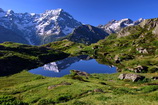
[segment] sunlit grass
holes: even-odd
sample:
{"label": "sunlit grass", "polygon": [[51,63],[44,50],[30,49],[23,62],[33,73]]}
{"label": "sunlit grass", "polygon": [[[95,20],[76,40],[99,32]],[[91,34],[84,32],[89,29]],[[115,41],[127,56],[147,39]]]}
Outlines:
{"label": "sunlit grass", "polygon": [[[0,92],[1,96],[9,96],[14,97],[24,103],[35,104],[42,104],[40,105],[49,104],[56,104],[81,105],[87,104],[92,105],[101,104],[127,104],[131,105],[136,104],[141,105],[142,103],[146,103],[146,105],[150,102],[154,104],[158,104],[158,102],[156,97],[158,90],[158,86],[148,85],[146,85],[150,83],[154,83],[158,82],[156,79],[156,81],[152,80],[148,82],[143,83],[139,83],[139,82],[134,83],[131,81],[126,81],[120,80],[117,78],[119,74],[120,73],[110,74],[95,74],[91,75],[87,80],[85,77],[80,77],[88,81],[87,82],[80,80],[76,79],[72,79],[72,77],[71,76],[67,76],[59,78],[43,77],[45,76],[35,75],[30,73],[26,71],[22,71],[21,73],[18,73],[11,76],[5,77],[0,77]],[[155,73],[149,74],[143,74],[148,78],[152,78],[150,77],[156,75]],[[64,82],[72,84],[70,85],[58,85],[56,84],[60,84]],[[49,86],[53,86],[53,85],[57,85],[56,87],[52,88],[53,89],[48,89]],[[103,91],[100,91],[96,92],[95,89],[100,89]],[[3,98],[0,99],[3,100]]]}

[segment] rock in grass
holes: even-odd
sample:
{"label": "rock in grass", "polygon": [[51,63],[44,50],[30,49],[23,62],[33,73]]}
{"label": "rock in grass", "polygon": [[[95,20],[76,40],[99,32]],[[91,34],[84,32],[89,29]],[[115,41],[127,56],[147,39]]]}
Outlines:
{"label": "rock in grass", "polygon": [[89,74],[88,73],[77,70],[71,70],[71,73],[75,75],[83,76],[87,77],[91,75]]}
{"label": "rock in grass", "polygon": [[105,92],[101,89],[94,89],[93,92]]}
{"label": "rock in grass", "polygon": [[158,80],[158,76],[155,76],[151,78],[154,80]]}
{"label": "rock in grass", "polygon": [[147,66],[143,66],[139,65],[137,67],[133,68],[127,68],[130,70],[135,72],[136,73],[143,73],[148,71],[148,67]]}
{"label": "rock in grass", "polygon": [[58,86],[71,85],[71,83],[66,82],[62,82],[59,84],[48,86],[48,89],[52,89],[58,87]]}
{"label": "rock in grass", "polygon": [[140,47],[135,49],[140,53],[144,54],[148,54],[148,53],[147,49]]}
{"label": "rock in grass", "polygon": [[140,75],[134,74],[120,74],[118,78],[122,80],[133,80],[131,81],[135,82],[139,80],[142,80],[146,77]]}

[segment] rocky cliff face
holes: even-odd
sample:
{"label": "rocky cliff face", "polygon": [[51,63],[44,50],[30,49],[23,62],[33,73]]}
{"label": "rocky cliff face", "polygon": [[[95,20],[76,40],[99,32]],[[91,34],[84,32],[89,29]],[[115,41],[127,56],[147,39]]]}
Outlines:
{"label": "rocky cliff face", "polygon": [[145,20],[141,23],[140,24],[141,27],[143,28],[147,28],[147,30],[153,30],[152,33],[158,37],[158,18],[153,18],[155,19],[149,19]]}
{"label": "rocky cliff face", "polygon": [[139,24],[131,27],[127,27],[123,29],[119,32],[118,31],[118,36],[116,37],[122,37],[127,36],[131,34],[137,34],[141,33],[141,32],[143,28],[143,31],[147,30],[148,31],[152,30],[152,34],[156,36],[158,36],[158,18],[153,18],[155,19],[148,19],[144,20]]}
{"label": "rocky cliff face", "polygon": [[13,13],[15,12],[11,10],[5,11],[1,9],[0,10],[0,25],[11,31],[15,32],[17,34],[21,35],[24,39],[28,41],[29,44],[36,45],[47,43],[51,42],[59,38],[67,35],[72,32],[73,29],[81,25],[81,23],[76,20],[69,14],[63,10],[61,9],[52,10],[48,10],[43,13],[39,14],[31,13]]}

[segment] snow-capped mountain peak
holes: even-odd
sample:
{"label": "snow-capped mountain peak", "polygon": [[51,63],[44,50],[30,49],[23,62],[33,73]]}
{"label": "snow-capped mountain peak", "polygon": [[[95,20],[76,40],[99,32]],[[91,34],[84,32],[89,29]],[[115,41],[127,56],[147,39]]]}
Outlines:
{"label": "snow-capped mountain peak", "polygon": [[119,20],[121,21],[132,21],[132,20],[128,18],[124,18],[124,19]]}
{"label": "snow-capped mountain peak", "polygon": [[57,9],[55,10],[47,10],[43,13],[40,15],[43,17],[49,17],[47,18],[52,17],[59,16],[62,10],[63,9]]}
{"label": "snow-capped mountain peak", "polygon": [[66,35],[72,32],[73,29],[83,24],[81,24],[81,23],[76,20],[69,14],[62,9],[48,10],[43,13],[39,14],[33,13],[14,13],[14,11],[12,10],[4,11],[4,10],[0,8],[0,25],[17,33],[23,37],[27,40],[28,40],[29,44],[34,44],[34,45],[47,43],[57,39],[58,38]]}
{"label": "snow-capped mountain peak", "polygon": [[14,14],[14,11],[13,10],[9,10],[8,9],[7,14]]}
{"label": "snow-capped mountain peak", "polygon": [[[82,25],[82,23],[81,23],[76,20],[68,13],[63,10],[64,9],[47,10],[43,13],[39,14],[33,13],[16,13],[12,10],[10,10],[4,11],[4,10],[0,8],[0,26],[4,27],[7,31],[8,30],[12,31],[24,39],[28,41],[29,44],[36,45],[48,43],[54,41],[59,38],[64,37],[69,34],[76,28]],[[127,18],[119,20],[113,20],[108,23],[109,24],[97,26],[105,31],[106,35],[108,34],[115,33],[119,31],[124,27],[136,25],[143,21],[144,19],[141,18],[137,21],[132,21],[131,19]],[[90,28],[89,26],[89,31],[95,31]],[[96,35],[95,33],[94,36]]]}
{"label": "snow-capped mountain peak", "polygon": [[140,18],[139,17],[138,21],[142,21],[146,19]]}
{"label": "snow-capped mountain peak", "polygon": [[61,9],[50,10],[46,10],[44,14],[55,15],[59,15],[62,10],[63,12],[63,9],[59,8]]}
{"label": "snow-capped mountain peak", "polygon": [[127,18],[123,19],[116,21],[118,20],[113,20],[111,21],[107,24],[103,25],[99,25],[98,27],[103,29],[105,31],[110,34],[113,33],[115,33],[119,31],[123,28],[129,26],[137,25],[138,24],[144,20],[145,19],[140,18],[140,19],[136,21],[132,21],[131,19]]}
{"label": "snow-capped mountain peak", "polygon": [[136,25],[140,23],[146,19],[141,18],[134,22],[135,26]]}

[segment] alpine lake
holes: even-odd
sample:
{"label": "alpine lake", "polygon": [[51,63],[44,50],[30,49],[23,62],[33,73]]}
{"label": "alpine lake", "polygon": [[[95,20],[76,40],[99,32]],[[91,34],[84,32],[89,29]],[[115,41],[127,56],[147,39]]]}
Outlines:
{"label": "alpine lake", "polygon": [[44,65],[45,66],[39,67],[28,71],[31,73],[45,76],[50,77],[62,77],[62,76],[70,74],[70,70],[77,70],[86,72],[90,74],[95,73],[104,73],[108,74],[115,73],[117,72],[116,67],[110,66],[109,65],[99,64],[95,59],[91,58],[90,57],[86,55],[81,55],[83,56],[79,56],[66,58],[65,59],[54,62],[49,63]]}

